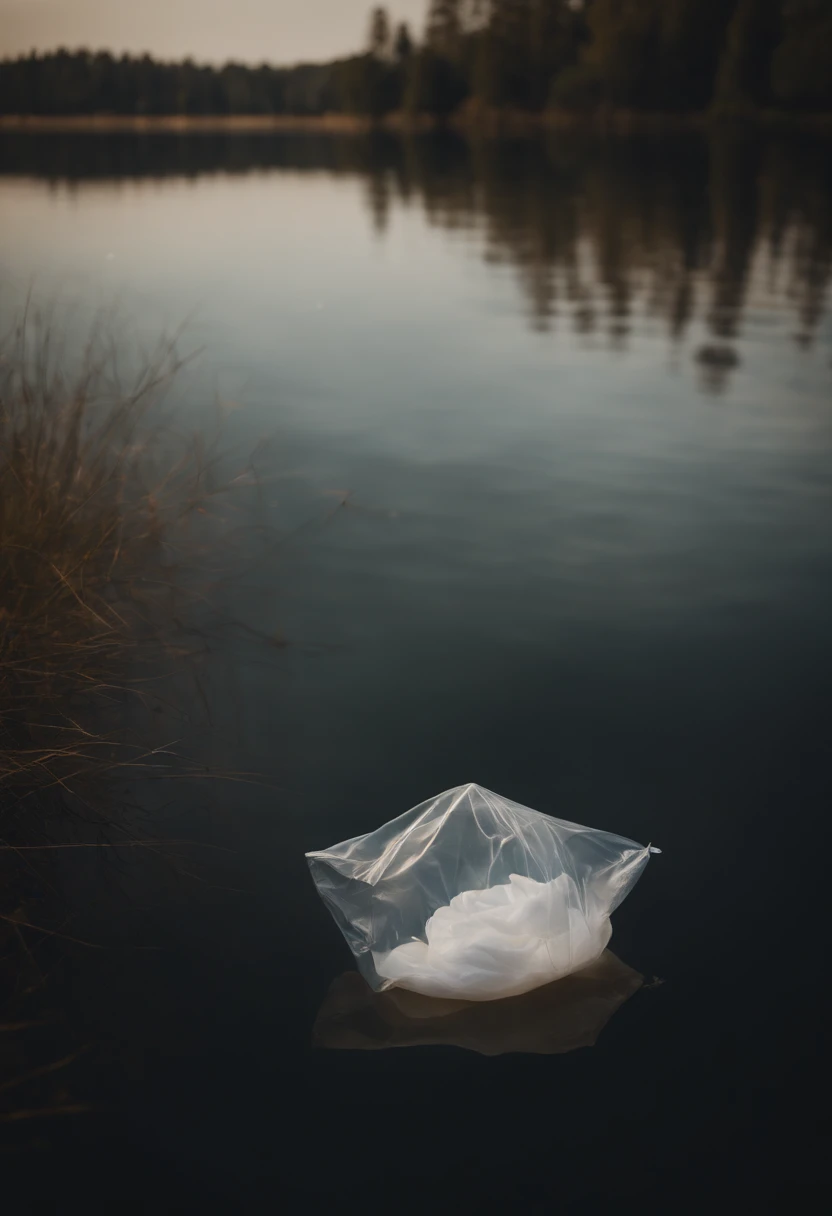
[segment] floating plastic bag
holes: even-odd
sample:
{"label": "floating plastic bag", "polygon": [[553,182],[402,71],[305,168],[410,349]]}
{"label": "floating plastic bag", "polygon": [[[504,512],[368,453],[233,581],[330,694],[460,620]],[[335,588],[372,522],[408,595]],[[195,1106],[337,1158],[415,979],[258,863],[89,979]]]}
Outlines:
{"label": "floating plastic bag", "polygon": [[516,996],[588,966],[601,956],[611,936],[610,915],[639,877],[652,850],[624,838],[548,817],[473,784],[450,789],[374,831],[307,856],[313,880],[357,959],[360,970],[374,990],[399,987],[433,997],[481,1001]]}

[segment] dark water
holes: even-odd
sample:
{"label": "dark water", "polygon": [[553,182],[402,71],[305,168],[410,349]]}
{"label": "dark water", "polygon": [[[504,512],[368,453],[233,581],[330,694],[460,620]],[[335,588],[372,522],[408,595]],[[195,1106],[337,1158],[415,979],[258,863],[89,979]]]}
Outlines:
{"label": "dark water", "polygon": [[[215,760],[273,783],[225,785],[200,799],[178,790],[190,834],[233,849],[227,860],[200,861],[198,890],[138,889],[136,902],[148,915],[104,961],[79,961],[73,999],[76,1025],[107,1052],[93,1082],[108,1111],[42,1137],[36,1168],[64,1193],[139,1211],[549,1212],[803,1210],[821,1167],[813,1090],[818,1069],[829,764],[832,577],[832,322],[826,307],[832,260],[832,161],[824,144],[726,133],[717,138],[487,143],[433,140],[3,137],[0,188],[4,305],[19,299],[32,279],[83,313],[115,297],[139,335],[190,315],[188,338],[207,351],[182,390],[183,418],[211,391],[242,406],[230,423],[240,449],[271,433],[279,474],[259,507],[280,526],[314,521],[227,595],[227,606],[252,629],[289,642],[267,656],[254,640],[218,645],[202,676],[210,721],[192,732]],[[590,1051],[484,1056],[445,1045],[345,1052],[310,1047],[312,1023],[331,983],[351,962],[307,875],[302,852],[369,829],[435,792],[470,779],[535,807],[663,847],[615,919],[612,948],[629,967],[665,981],[626,1000]],[[162,952],[132,949],[150,931]]]}

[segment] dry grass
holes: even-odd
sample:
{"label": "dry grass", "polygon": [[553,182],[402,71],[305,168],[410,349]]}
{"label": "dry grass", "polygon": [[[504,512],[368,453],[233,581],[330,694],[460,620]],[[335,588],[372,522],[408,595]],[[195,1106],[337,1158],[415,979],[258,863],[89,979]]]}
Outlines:
{"label": "dry grass", "polygon": [[79,1109],[60,1087],[64,1065],[75,1058],[76,1051],[30,1053],[41,1011],[62,951],[76,941],[71,913],[56,890],[51,860],[60,850],[117,845],[156,851],[159,841],[147,839],[116,788],[126,769],[188,773],[188,762],[172,757],[163,740],[137,740],[123,724],[143,701],[147,670],[160,670],[182,616],[175,559],[176,545],[198,520],[204,526],[206,501],[229,487],[211,483],[215,453],[202,442],[178,439],[160,423],[159,402],[182,365],[175,337],[164,337],[146,353],[127,349],[114,338],[112,325],[98,321],[79,350],[53,314],[28,306],[0,343],[0,990],[0,1091],[0,1121]]}
{"label": "dry grass", "polygon": [[169,459],[160,472],[160,433],[151,416],[182,363],[174,339],[163,337],[152,351],[131,357],[132,372],[119,371],[124,355],[105,326],[96,323],[80,354],[70,357],[54,319],[27,308],[0,346],[0,838],[14,811],[24,814],[39,792],[52,791],[77,799],[83,778],[137,758],[89,726],[97,713],[127,695],[139,695],[127,676],[160,640],[171,590],[171,567],[165,556],[170,539],[207,498],[210,459],[201,443],[164,444]]}

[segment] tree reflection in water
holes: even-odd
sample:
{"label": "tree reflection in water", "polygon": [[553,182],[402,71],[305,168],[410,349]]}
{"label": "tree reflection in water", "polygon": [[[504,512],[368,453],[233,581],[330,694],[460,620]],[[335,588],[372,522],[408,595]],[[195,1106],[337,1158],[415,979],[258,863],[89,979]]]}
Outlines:
{"label": "tree reflection in water", "polygon": [[352,135],[0,134],[0,172],[75,181],[292,170],[364,178],[367,208],[380,239],[384,239],[395,207],[420,205],[430,224],[453,235],[468,237],[489,263],[514,267],[533,329],[544,332],[563,326],[580,340],[598,340],[625,351],[634,329],[659,328],[673,345],[697,331],[703,388],[721,390],[742,358],[736,349],[750,313],[786,296],[793,308],[795,341],[810,346],[823,314],[832,267],[832,162],[825,140],[803,133],[720,127],[708,133],[603,137],[573,131],[509,139],[468,139],[450,132],[434,135]]}

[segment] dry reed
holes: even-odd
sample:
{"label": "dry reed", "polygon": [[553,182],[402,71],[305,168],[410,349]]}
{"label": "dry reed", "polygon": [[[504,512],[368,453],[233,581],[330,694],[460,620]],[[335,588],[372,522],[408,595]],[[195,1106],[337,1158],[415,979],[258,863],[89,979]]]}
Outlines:
{"label": "dry reed", "polygon": [[[124,705],[141,704],[143,683],[135,673],[160,662],[170,641],[176,577],[170,546],[206,500],[223,488],[210,482],[214,453],[200,441],[177,442],[159,423],[160,401],[184,362],[177,351],[177,336],[164,336],[144,355],[117,342],[112,324],[100,318],[80,345],[72,344],[54,309],[39,310],[29,303],[0,342],[0,1063],[0,1120],[17,1122],[35,1115],[74,1112],[79,1104],[64,1091],[60,1075],[78,1052],[32,1060],[48,979],[66,942],[75,942],[69,910],[55,893],[50,858],[57,849],[146,844],[156,852],[158,840],[144,840],[114,790],[113,775],[172,761],[168,748],[134,740],[122,725]],[[190,771],[187,761],[175,760],[178,773]]]}

